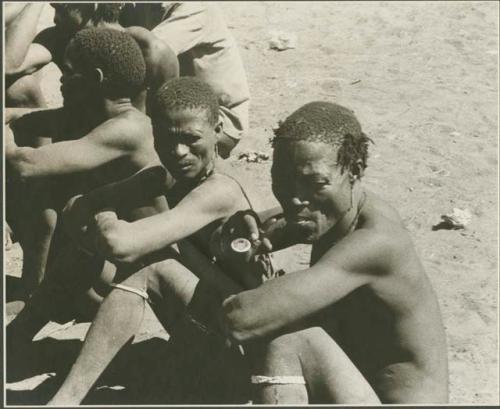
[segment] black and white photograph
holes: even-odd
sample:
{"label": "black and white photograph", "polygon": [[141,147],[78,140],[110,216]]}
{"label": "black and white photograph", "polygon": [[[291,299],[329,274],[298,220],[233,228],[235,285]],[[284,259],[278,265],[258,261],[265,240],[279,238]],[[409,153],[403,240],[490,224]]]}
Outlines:
{"label": "black and white photograph", "polygon": [[499,1],[334,1],[40,2],[3,1],[3,393],[4,407],[122,407],[308,405],[372,406],[389,405],[434,405],[499,406]]}

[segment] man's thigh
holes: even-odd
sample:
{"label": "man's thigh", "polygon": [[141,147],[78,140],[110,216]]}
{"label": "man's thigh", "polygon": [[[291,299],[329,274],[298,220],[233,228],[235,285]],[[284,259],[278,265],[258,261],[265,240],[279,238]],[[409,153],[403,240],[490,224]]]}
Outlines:
{"label": "man's thigh", "polygon": [[131,275],[119,284],[141,291],[147,292],[152,309],[165,327],[169,330],[173,330],[179,324],[189,321],[207,332],[213,332],[217,330],[218,324],[218,314],[222,300],[220,296],[188,267],[181,256],[177,252],[175,256],[159,261],[141,269]]}
{"label": "man's thigh", "polygon": [[290,334],[297,337],[298,341],[292,344],[297,348],[301,363],[304,376],[308,383],[308,387],[316,403],[368,404],[380,404],[379,398],[369,383],[350,359],[334,340],[322,328],[313,327]]}

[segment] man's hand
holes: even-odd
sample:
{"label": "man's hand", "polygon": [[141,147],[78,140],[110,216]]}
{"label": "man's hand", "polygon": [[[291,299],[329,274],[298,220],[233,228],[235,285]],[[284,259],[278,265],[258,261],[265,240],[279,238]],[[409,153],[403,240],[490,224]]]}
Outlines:
{"label": "man's hand", "polygon": [[116,213],[111,210],[103,210],[95,215],[95,247],[98,253],[113,263],[117,263],[129,262],[129,250],[133,247],[130,245],[133,238],[131,234],[130,223],[123,220],[119,220]]}
{"label": "man's hand", "polygon": [[243,238],[249,240],[252,246],[251,253],[256,254],[267,253],[272,251],[272,245],[270,240],[264,234],[265,230],[271,222],[263,225],[260,222],[257,214],[251,210],[247,210],[237,212],[227,220],[219,231],[216,237],[218,251],[215,253],[223,257],[232,257],[231,245],[232,241],[239,238]]}

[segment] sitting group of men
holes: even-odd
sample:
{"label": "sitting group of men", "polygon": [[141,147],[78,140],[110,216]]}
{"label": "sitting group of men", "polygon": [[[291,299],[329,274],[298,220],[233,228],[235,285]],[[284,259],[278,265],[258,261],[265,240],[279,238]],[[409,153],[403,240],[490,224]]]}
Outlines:
{"label": "sitting group of men", "polygon": [[[362,179],[367,163],[369,139],[351,110],[331,102],[308,102],[280,122],[273,139],[272,190],[280,206],[257,214],[238,180],[217,171],[217,158],[226,158],[248,127],[248,88],[237,48],[214,5],[117,3],[55,3],[55,25],[35,36],[33,26],[41,12],[39,3],[28,3],[14,12],[6,27],[6,52],[15,48],[15,61],[5,64],[12,106],[37,93],[35,81],[23,82],[38,69],[52,60],[61,68],[62,109],[7,110],[4,136],[7,171],[7,220],[24,251],[22,308],[7,328],[7,374],[28,356],[33,337],[48,321],[70,321],[77,314],[93,321],[80,352],[64,382],[49,404],[67,406],[81,403],[111,361],[139,330],[147,302],[170,333],[183,321],[219,334],[221,341],[239,347],[252,369],[253,403],[335,403],[354,404],[447,402],[447,360],[445,336],[437,299],[410,238],[396,210],[363,186]],[[310,267],[297,272],[275,273],[266,254],[300,243],[312,244]],[[251,244],[246,254],[237,252],[237,241]]]}

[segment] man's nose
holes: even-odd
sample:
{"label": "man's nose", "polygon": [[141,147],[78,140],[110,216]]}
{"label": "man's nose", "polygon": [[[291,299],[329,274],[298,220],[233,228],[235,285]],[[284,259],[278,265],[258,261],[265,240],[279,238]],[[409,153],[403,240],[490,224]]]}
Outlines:
{"label": "man's nose", "polygon": [[187,145],[183,144],[178,144],[174,146],[173,152],[174,156],[181,158],[187,155],[189,151],[189,149]]}

